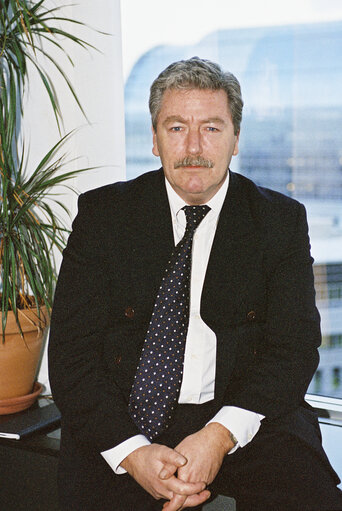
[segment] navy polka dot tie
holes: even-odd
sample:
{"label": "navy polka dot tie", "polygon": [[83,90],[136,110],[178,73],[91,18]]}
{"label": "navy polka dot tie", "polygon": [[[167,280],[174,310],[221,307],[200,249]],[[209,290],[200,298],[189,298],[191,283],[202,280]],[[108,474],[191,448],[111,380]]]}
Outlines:
{"label": "navy polka dot tie", "polygon": [[187,223],[184,236],[172,253],[163,277],[158,293],[134,382],[132,388],[129,404],[129,410],[132,417],[143,434],[152,441],[158,435],[167,428],[173,412],[176,407],[182,379],[185,345],[189,320],[190,283],[191,265],[191,254],[194,232],[210,208],[205,206],[184,206]]}

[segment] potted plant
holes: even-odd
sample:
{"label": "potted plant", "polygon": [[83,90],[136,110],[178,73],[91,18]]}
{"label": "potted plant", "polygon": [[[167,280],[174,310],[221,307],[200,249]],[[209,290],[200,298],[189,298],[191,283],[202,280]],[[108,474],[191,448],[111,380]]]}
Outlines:
{"label": "potted plant", "polygon": [[76,93],[62,67],[46,49],[51,44],[70,59],[57,36],[65,38],[85,47],[87,43],[69,32],[59,28],[58,23],[67,24],[80,22],[59,16],[60,7],[47,9],[45,0],[35,2],[28,0],[0,0],[0,310],[0,413],[11,413],[29,407],[41,389],[34,381],[40,356],[44,328],[48,325],[52,304],[56,272],[54,251],[64,249],[67,229],[57,210],[68,211],[56,195],[56,188],[65,185],[80,172],[88,169],[65,171],[66,157],[60,154],[61,147],[70,135],[63,136],[43,158],[35,169],[28,173],[24,143],[19,140],[18,133],[23,112],[22,97],[28,79],[27,63],[31,62],[42,81],[50,99],[53,114],[60,129],[62,117],[54,86],[50,77],[39,64],[41,56],[51,62],[62,76],[81,109]]}

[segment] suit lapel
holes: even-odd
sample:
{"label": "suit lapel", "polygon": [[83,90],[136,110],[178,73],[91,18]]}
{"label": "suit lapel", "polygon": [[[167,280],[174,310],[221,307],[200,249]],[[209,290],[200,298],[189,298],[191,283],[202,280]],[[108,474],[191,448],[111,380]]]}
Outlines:
{"label": "suit lapel", "polygon": [[163,170],[159,170],[155,175],[145,186],[143,192],[135,201],[131,217],[134,222],[132,229],[132,280],[137,302],[141,306],[141,310],[152,309],[161,280],[163,271],[174,246],[171,215],[165,186]]}
{"label": "suit lapel", "polygon": [[229,187],[221,212],[208,265],[202,294],[201,309],[201,316],[208,324],[212,328],[223,321],[225,325],[235,321],[242,312],[241,302],[249,287],[253,285],[251,281],[255,267],[260,273],[260,267],[262,255],[259,232],[255,225],[247,195],[238,175],[231,172]]}

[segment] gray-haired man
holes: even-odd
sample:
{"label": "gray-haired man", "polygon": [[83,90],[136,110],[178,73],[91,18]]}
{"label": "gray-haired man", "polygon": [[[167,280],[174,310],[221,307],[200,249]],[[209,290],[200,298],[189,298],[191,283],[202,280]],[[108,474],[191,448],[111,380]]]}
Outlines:
{"label": "gray-haired man", "polygon": [[[317,349],[320,342],[319,317],[314,302],[313,276],[304,206],[280,194],[254,185],[251,181],[229,171],[230,159],[237,154],[243,103],[237,79],[212,62],[195,58],[173,64],[160,74],[151,87],[150,106],[153,129],[153,153],[161,158],[163,169],[143,175],[134,180],[91,191],[80,197],[79,210],[65,254],[56,294],[50,340],[50,376],[55,398],[63,416],[60,480],[62,510],[176,510],[199,506],[217,491],[236,498],[238,510],[342,510],[342,494],[336,487],[338,480],[322,449],[316,414],[304,402],[304,394],[318,363]],[[203,216],[189,235],[189,214],[197,216],[204,206]],[[170,409],[170,394],[177,397]]]}

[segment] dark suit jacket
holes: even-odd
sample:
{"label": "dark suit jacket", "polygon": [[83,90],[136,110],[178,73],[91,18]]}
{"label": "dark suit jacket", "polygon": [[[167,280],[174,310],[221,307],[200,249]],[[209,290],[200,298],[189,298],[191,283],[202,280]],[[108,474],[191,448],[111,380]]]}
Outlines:
{"label": "dark suit jacket", "polygon": [[[173,246],[172,226],[163,173],[159,170],[145,174],[132,181],[114,184],[80,195],[79,209],[65,253],[56,291],[51,327],[49,354],[51,385],[55,399],[62,413],[64,430],[72,435],[76,443],[97,453],[110,448],[139,432],[127,411],[129,394],[163,270]],[[259,187],[240,175],[231,173],[229,188],[220,217],[208,265],[201,301],[201,317],[217,335],[217,362],[214,400],[211,404],[210,413],[214,413],[224,405],[233,405],[260,413],[271,419],[285,415],[300,405],[318,362],[317,348],[320,342],[319,316],[314,303],[313,278],[305,211],[301,204],[276,192]],[[202,417],[193,427],[203,426],[208,417]]]}

